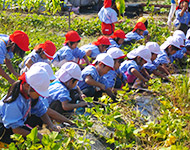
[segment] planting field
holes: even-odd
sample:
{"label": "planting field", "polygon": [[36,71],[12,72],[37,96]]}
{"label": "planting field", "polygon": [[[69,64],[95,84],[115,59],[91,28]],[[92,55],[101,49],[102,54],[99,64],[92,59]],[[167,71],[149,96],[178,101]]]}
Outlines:
{"label": "planting field", "polygon": [[[107,149],[111,149],[124,150],[129,149],[148,150],[152,149],[169,150],[190,150],[190,84],[188,67],[189,61],[189,56],[182,61],[186,61],[185,65],[178,66],[178,75],[169,77],[171,82],[166,83],[159,78],[150,79],[148,89],[144,90],[130,90],[127,84],[122,90],[117,93],[118,102],[114,104],[108,96],[104,95],[99,99],[99,104],[95,104],[94,108],[86,108],[86,113],[83,115],[72,114],[70,117],[76,125],[63,127],[60,133],[55,132],[51,132],[44,127],[40,132],[45,134],[41,142],[37,139],[37,128],[34,128],[25,140],[19,134],[12,137],[18,142],[5,145],[2,142],[0,146],[6,149],[17,150],[31,149],[34,150],[41,149],[48,150],[77,149],[81,150],[92,149],[102,150]],[[34,12],[28,12],[21,10],[14,11],[12,10],[0,10],[0,34],[5,34],[10,35],[16,30],[22,30],[28,34],[30,41],[29,49],[31,50],[40,43],[43,43],[47,40],[51,40],[56,46],[58,51],[62,46],[65,39],[65,33],[70,30],[76,30],[82,38],[79,47],[86,44],[96,41],[97,37],[101,35],[101,23],[97,17],[97,13],[89,14],[83,14],[77,15],[71,12],[71,24],[69,30],[68,18],[68,14],[60,16],[56,13],[54,9],[50,10],[48,10],[54,14],[48,13],[43,14]],[[166,25],[168,9],[163,9],[159,13],[155,13],[153,7],[150,8],[146,7],[148,14],[144,14],[148,19],[149,24],[148,29],[151,38],[150,41],[154,41],[161,45],[172,33]],[[138,17],[131,19],[124,17],[124,22],[120,24],[116,25],[116,29],[121,29],[126,33],[132,30],[138,18]],[[0,77],[0,99],[6,94],[10,85],[7,81]],[[137,47],[145,42],[143,40],[134,44],[121,48],[125,54]],[[22,62],[21,58],[15,56],[12,62],[16,71],[19,72],[18,64]],[[94,102],[91,98],[84,99],[89,102]],[[4,70],[8,72],[5,66],[3,66]],[[58,69],[53,68],[54,72]],[[37,9],[40,6],[36,4]],[[168,2],[163,1],[168,5]],[[24,1],[29,3],[31,1]],[[52,7],[57,8],[56,5]],[[11,77],[15,78],[12,74]],[[46,3],[50,5],[52,3]]]}

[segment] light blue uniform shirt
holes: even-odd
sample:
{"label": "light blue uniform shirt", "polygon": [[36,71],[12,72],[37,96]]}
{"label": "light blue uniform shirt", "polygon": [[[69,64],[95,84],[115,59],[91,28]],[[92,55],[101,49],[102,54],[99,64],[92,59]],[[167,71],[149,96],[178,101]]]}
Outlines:
{"label": "light blue uniform shirt", "polygon": [[125,37],[124,41],[129,41],[133,40],[137,41],[144,38],[144,37],[140,35],[136,32],[130,31],[132,32],[130,32],[125,35],[126,39]]}
{"label": "light blue uniform shirt", "polygon": [[[113,88],[115,85],[116,80],[117,76],[117,75],[121,73],[119,69],[115,71],[113,70],[111,70],[106,74],[100,78],[100,82],[105,85],[106,89],[109,88]],[[127,79],[126,75],[123,73],[122,72],[123,77],[123,81]]]}
{"label": "light blue uniform shirt", "polygon": [[95,81],[99,82],[100,80],[100,76],[97,71],[95,67],[93,65],[89,65],[82,70],[82,75],[83,81],[79,81],[78,84],[78,85],[80,88],[82,90],[88,87],[91,87],[91,85],[88,85],[85,81],[86,76],[90,75]]}
{"label": "light blue uniform shirt", "polygon": [[155,62],[154,60],[152,63],[147,63],[142,66],[148,71],[149,75],[150,74],[155,70],[156,70],[158,66]]}
{"label": "light blue uniform shirt", "polygon": [[[60,100],[58,101],[63,102],[67,100],[70,101],[72,100],[70,96],[70,92],[69,91],[64,84],[57,80],[53,82],[52,82],[49,87],[48,89],[49,91],[49,96],[45,98],[43,99],[45,100],[43,100],[47,107],[49,107],[50,104],[54,101]],[[48,105],[47,103],[48,100]]]}
{"label": "light blue uniform shirt", "polygon": [[126,73],[124,72],[128,72],[128,74],[132,75],[131,70],[133,68],[134,68],[138,71],[139,71],[143,68],[142,67],[137,65],[137,63],[133,60],[124,60],[126,61],[122,62],[120,68],[121,72]]}
{"label": "light blue uniform shirt", "polygon": [[33,64],[39,62],[44,62],[50,64],[50,63],[49,59],[45,59],[41,58],[39,54],[35,52],[37,51],[33,50],[31,53],[24,58],[24,62],[21,62],[19,65],[20,68],[25,68],[26,66],[26,61],[30,58],[32,60]]}
{"label": "light blue uniform shirt", "polygon": [[178,9],[178,11],[177,9],[175,13],[176,19],[174,24],[176,28],[179,24],[180,23],[182,23],[188,25],[190,21],[190,13],[187,11],[185,11],[183,16],[181,18],[180,14],[182,10],[180,9]]}
{"label": "light blue uniform shirt", "polygon": [[[24,117],[26,113],[29,108],[29,106],[30,100],[26,100],[20,93],[18,97],[14,102],[8,103],[4,103],[2,99],[0,102],[0,116],[2,120],[2,122],[6,128],[10,128],[14,129],[21,126],[24,126],[24,123],[27,119],[27,115],[24,119]],[[41,117],[43,115],[47,112],[47,109],[44,104],[40,101],[38,101],[38,103],[32,108],[31,109],[31,114],[33,114],[37,116],[37,117]]]}
{"label": "light blue uniform shirt", "polygon": [[96,58],[97,55],[101,53],[100,52],[98,46],[94,45],[90,43],[90,44],[82,46],[83,47],[80,47],[81,50],[86,52],[87,50],[91,50],[91,54],[90,57],[92,58]]}
{"label": "light blue uniform shirt", "polygon": [[80,50],[78,47],[74,49],[72,49],[68,46],[67,45],[63,47],[54,54],[52,62],[56,60],[56,61],[60,62],[59,61],[65,60],[64,59],[68,61],[74,61],[75,57],[76,58],[82,59],[86,54],[85,51]]}
{"label": "light blue uniform shirt", "polygon": [[117,14],[115,10],[109,7],[107,8],[102,7],[98,14],[98,16],[101,22],[103,22],[107,24],[111,24],[118,21],[117,16]]}
{"label": "light blue uniform shirt", "polygon": [[[5,59],[5,58],[10,59],[12,59],[14,56],[13,52],[10,51],[9,53],[7,49],[6,50],[6,45],[4,44],[6,43],[7,44],[9,40],[9,36],[8,35],[0,34],[0,64],[3,64]],[[4,42],[5,41],[5,43]]]}
{"label": "light blue uniform shirt", "polygon": [[117,43],[117,42],[111,38],[109,38],[109,40],[111,44],[108,48],[108,49],[114,47],[120,48],[122,46],[118,44]]}
{"label": "light blue uniform shirt", "polygon": [[162,54],[159,54],[155,60],[154,59],[155,63],[156,64],[158,65],[163,64],[169,64],[171,61],[169,57],[166,52],[162,50]]}
{"label": "light blue uniform shirt", "polygon": [[183,48],[180,49],[182,50],[178,50],[175,54],[173,54],[170,58],[172,64],[174,60],[177,59],[182,59],[184,56],[184,52],[185,54],[187,50],[184,46]]}
{"label": "light blue uniform shirt", "polygon": [[149,33],[148,30],[146,30],[143,32],[143,36],[149,35],[147,34]]}

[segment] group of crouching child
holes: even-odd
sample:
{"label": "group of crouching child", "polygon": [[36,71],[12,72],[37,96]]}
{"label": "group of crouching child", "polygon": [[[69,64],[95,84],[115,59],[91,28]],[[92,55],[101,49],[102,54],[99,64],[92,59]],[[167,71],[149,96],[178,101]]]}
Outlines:
{"label": "group of crouching child", "polygon": [[[60,127],[55,126],[51,120],[54,120],[61,123],[65,122],[69,124],[74,124],[71,120],[67,119],[63,114],[67,113],[71,113],[78,108],[83,108],[88,106],[88,103],[83,99],[86,97],[92,97],[95,102],[105,93],[110,97],[110,102],[117,102],[117,90],[122,90],[122,87],[128,84],[130,88],[147,87],[147,83],[151,77],[152,78],[151,74],[167,80],[170,75],[170,71],[167,66],[175,60],[183,58],[187,54],[189,53],[188,49],[190,41],[190,31],[185,35],[181,30],[176,30],[172,36],[168,37],[166,41],[160,46],[155,42],[147,42],[146,45],[141,45],[135,49],[131,50],[126,56],[120,48],[126,38],[126,34],[121,30],[116,30],[112,36],[100,36],[96,41],[78,48],[78,43],[80,42],[81,38],[76,31],[70,31],[65,35],[66,39],[62,48],[57,51],[54,43],[50,41],[37,45],[31,53],[25,57],[23,61],[19,66],[21,69],[18,81],[13,82],[9,80],[12,85],[7,94],[0,102],[0,117],[1,121],[0,133],[1,141],[8,144],[13,141],[10,137],[11,134],[16,133],[25,136],[30,133],[31,129],[38,125],[42,127],[42,123],[46,123],[51,131],[60,131]],[[21,31],[15,31],[12,35],[0,38],[6,45],[6,38],[16,43],[21,48],[19,41],[17,38],[19,34],[25,34]],[[51,65],[60,69],[54,74]],[[42,139],[42,135],[38,132],[38,138]],[[27,51],[27,48],[21,50]],[[141,84],[136,84],[137,82]]]}

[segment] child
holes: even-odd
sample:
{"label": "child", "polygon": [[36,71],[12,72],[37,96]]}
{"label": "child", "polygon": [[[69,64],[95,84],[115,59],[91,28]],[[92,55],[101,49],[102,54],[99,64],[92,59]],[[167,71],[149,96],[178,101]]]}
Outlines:
{"label": "child", "polygon": [[[146,18],[145,17],[141,17],[137,20],[137,24],[139,22],[145,23],[144,24],[146,28],[147,29],[148,26],[148,22]],[[143,36],[147,39],[145,39],[145,43],[146,43],[150,40],[150,36],[148,30],[144,30],[146,31],[143,32]]]}
{"label": "child", "polygon": [[84,58],[87,64],[89,64],[89,61],[86,55],[85,51],[80,50],[77,46],[81,39],[77,32],[75,31],[69,31],[65,36],[66,38],[64,47],[63,47],[59,50],[57,51],[53,57],[52,64],[56,67],[61,67],[65,62],[72,61],[78,63],[79,63],[80,59]]}
{"label": "child", "polygon": [[124,86],[126,82],[127,84],[127,79],[126,75],[119,70],[120,65],[124,60],[124,59],[126,56],[120,49],[116,47],[113,47],[111,48],[107,51],[107,55],[108,53],[114,60],[114,70],[111,70],[106,74],[101,77],[101,83],[102,83],[106,86],[107,92],[110,92],[110,96],[111,94],[112,96],[115,101],[115,96],[111,91],[115,89],[113,88],[121,89],[122,83],[124,83]]}
{"label": "child", "polygon": [[[14,57],[14,54],[18,54],[22,59],[26,51],[29,51],[29,47],[28,49],[29,43],[29,39],[27,34],[21,31],[18,30],[9,36],[7,35],[0,34],[0,64],[3,64],[5,60],[6,65],[11,73],[13,73],[18,79],[19,75],[16,71],[15,73],[15,71],[10,60],[11,59]],[[3,77],[11,84],[15,82],[2,68],[0,65],[0,75]]]}
{"label": "child", "polygon": [[87,45],[85,45],[79,48],[84,51],[85,51],[87,56],[92,57],[90,58],[95,59],[97,55],[106,51],[110,44],[110,42],[108,38],[109,37],[103,36],[101,36],[97,39],[98,40]]}
{"label": "child", "polygon": [[190,55],[190,29],[188,29],[186,36],[185,46],[187,51],[186,52],[187,55]]}
{"label": "child", "polygon": [[145,77],[144,78],[140,72],[144,64],[148,62],[151,63],[151,54],[150,50],[145,47],[145,46],[142,45],[138,47],[138,48],[131,51],[127,54],[127,56],[129,60],[126,60],[121,64],[120,69],[123,73],[125,73],[127,77],[127,81],[130,86],[133,85],[134,82],[137,77],[139,79],[144,83],[148,81]]}
{"label": "child", "polygon": [[75,108],[82,107],[86,106],[88,104],[85,102],[81,102],[77,104],[75,102],[74,104],[70,103],[72,100],[70,93],[70,90],[74,88],[75,88],[76,85],[78,81],[82,79],[81,76],[81,70],[79,66],[76,63],[72,62],[65,62],[67,63],[63,64],[61,68],[56,72],[57,80],[56,80],[50,84],[49,89],[49,96],[46,98],[45,98],[48,102],[49,108],[50,108],[56,111],[61,114],[65,113],[66,112],[71,111]]}
{"label": "child", "polygon": [[134,43],[139,40],[144,38],[143,35],[143,34],[146,29],[145,25],[143,24],[145,23],[139,22],[137,23],[136,24],[133,30],[125,35],[126,38],[124,40],[124,44],[129,44]]}
{"label": "child", "polygon": [[167,75],[171,76],[169,68],[167,66],[171,61],[170,59],[171,55],[175,54],[177,51],[181,49],[180,46],[180,44],[178,40],[176,39],[178,38],[171,37],[167,39],[160,47],[160,48],[162,52],[162,54],[158,55],[158,56],[155,60],[156,65],[159,65],[157,66],[161,65],[164,70],[161,71],[165,72]]}
{"label": "child", "polygon": [[31,53],[27,56],[26,57],[24,60],[19,66],[21,69],[20,74],[24,73],[25,72],[34,64],[38,62],[45,62],[49,64],[51,63],[48,61],[53,59],[53,55],[55,54],[56,50],[56,48],[53,42],[49,41],[46,41],[45,43],[37,45]]}
{"label": "child", "polygon": [[119,20],[118,22],[117,16],[116,7],[115,0],[104,0],[104,7],[102,7],[98,14],[98,16],[101,22],[102,22],[101,27],[102,32],[104,35],[108,35],[108,36],[114,33],[115,27],[114,23],[119,23],[123,21]]}
{"label": "child", "polygon": [[174,22],[174,24],[177,30],[182,30],[186,35],[187,29],[188,31],[188,26],[190,19],[190,13],[188,11],[188,6],[189,0],[180,0],[177,9],[176,7],[176,11],[175,14],[176,18]]}
{"label": "child", "polygon": [[111,44],[108,49],[114,47],[120,48],[123,43],[125,38],[125,34],[124,31],[120,30],[117,30],[113,32],[115,33],[111,36],[110,37],[109,39]]}
{"label": "child", "polygon": [[162,54],[161,49],[160,51],[160,46],[155,42],[148,42],[146,45],[146,47],[150,50],[151,54],[151,63],[147,63],[143,65],[143,72],[145,68],[146,69],[145,73],[147,71],[149,75],[147,75],[146,73],[146,75],[149,79],[150,77],[148,76],[153,73],[154,75],[159,76],[162,78],[164,78],[168,80],[168,78],[164,75],[158,71],[156,70],[159,69],[157,64],[156,64],[154,60],[157,58],[157,55]]}
{"label": "child", "polygon": [[[53,110],[54,109],[48,108],[48,106],[49,106],[47,101],[41,97],[38,98],[43,102],[45,106],[47,106],[48,110],[47,108],[47,113],[50,118],[56,120],[56,121],[61,123],[66,122],[70,124],[74,124],[71,121],[62,115]],[[52,81],[56,79],[56,77],[54,75],[53,71],[50,65],[44,62],[39,62],[35,63],[34,65],[32,65],[30,69],[35,69],[37,67],[41,67],[45,69],[49,76],[51,82]],[[39,122],[39,126],[42,126],[43,121],[34,115],[32,115],[29,119],[30,121],[39,119],[38,120]],[[30,124],[31,127],[33,127],[36,125],[34,124]]]}
{"label": "child", "polygon": [[102,76],[112,69],[113,69],[114,63],[114,62],[112,57],[106,53],[102,53],[98,55],[92,65],[89,65],[82,70],[82,76],[83,80],[78,82],[78,85],[84,94],[88,97],[94,97],[94,100],[98,100],[96,99],[100,96],[98,95],[96,95],[98,91],[102,90],[105,91],[106,89],[104,84],[100,83],[100,77]]}
{"label": "child", "polygon": [[35,64],[31,66],[31,68],[40,67],[44,68],[48,74],[50,79],[50,81],[54,81],[56,78],[53,71],[51,67],[48,63],[42,62],[39,62],[35,63]]}
{"label": "child", "polygon": [[171,0],[171,6],[170,11],[168,17],[167,25],[168,25],[170,29],[171,27],[171,25],[172,19],[174,15],[176,8],[176,4],[175,0]]}
{"label": "child", "polygon": [[[53,125],[53,124],[46,113],[47,109],[46,109],[45,105],[38,100],[39,96],[40,96],[44,97],[49,95],[48,89],[50,81],[49,82],[49,77],[45,70],[44,69],[40,67],[35,67],[37,68],[31,69],[25,73],[20,76],[18,81],[15,82],[9,90],[7,94],[4,99],[0,101],[0,109],[1,125],[0,129],[1,137],[0,141],[10,144],[13,140],[9,137],[14,133],[19,134],[25,137],[29,134],[31,130],[31,128],[27,127],[31,124],[27,125],[25,123],[30,114],[34,114],[39,117],[43,120],[43,122],[47,124],[50,130],[60,131],[59,130],[56,126]],[[41,141],[42,135],[38,132],[38,137]],[[37,120],[35,123],[38,124]]]}

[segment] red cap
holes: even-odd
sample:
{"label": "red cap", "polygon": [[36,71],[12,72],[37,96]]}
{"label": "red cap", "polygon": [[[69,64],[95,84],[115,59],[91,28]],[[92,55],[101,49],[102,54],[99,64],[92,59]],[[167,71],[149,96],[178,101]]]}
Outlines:
{"label": "red cap", "polygon": [[144,30],[142,31],[146,30],[146,26],[143,24],[145,23],[139,22],[137,23],[136,24],[133,30],[132,29],[133,32],[137,30],[137,29]]}
{"label": "red cap", "polygon": [[56,51],[56,47],[53,42],[52,42],[48,40],[48,41],[45,42],[45,43],[37,45],[34,49],[39,50],[37,49],[42,48],[44,52],[44,53],[48,58],[52,60],[53,59],[53,55],[54,55]]}
{"label": "red cap", "polygon": [[18,30],[16,31],[12,34],[10,36],[10,40],[15,43],[16,43],[18,47],[24,51],[29,51],[29,47],[28,49],[29,43],[29,38],[27,34],[21,31]]}
{"label": "red cap", "polygon": [[104,0],[104,8],[107,8],[112,6],[112,0]]}
{"label": "red cap", "polygon": [[100,36],[99,38],[98,36],[98,40],[94,42],[92,42],[92,44],[97,46],[101,44],[104,45],[111,45],[111,44],[108,37],[104,36]]}
{"label": "red cap", "polygon": [[66,39],[64,43],[67,43],[68,41],[72,42],[76,42],[80,40],[81,39],[79,35],[76,31],[71,31],[67,32],[66,36],[65,34]]}
{"label": "red cap", "polygon": [[112,36],[109,37],[113,38],[117,38],[115,37],[123,39],[125,38],[125,34],[124,31],[119,29],[120,30],[116,30]]}

